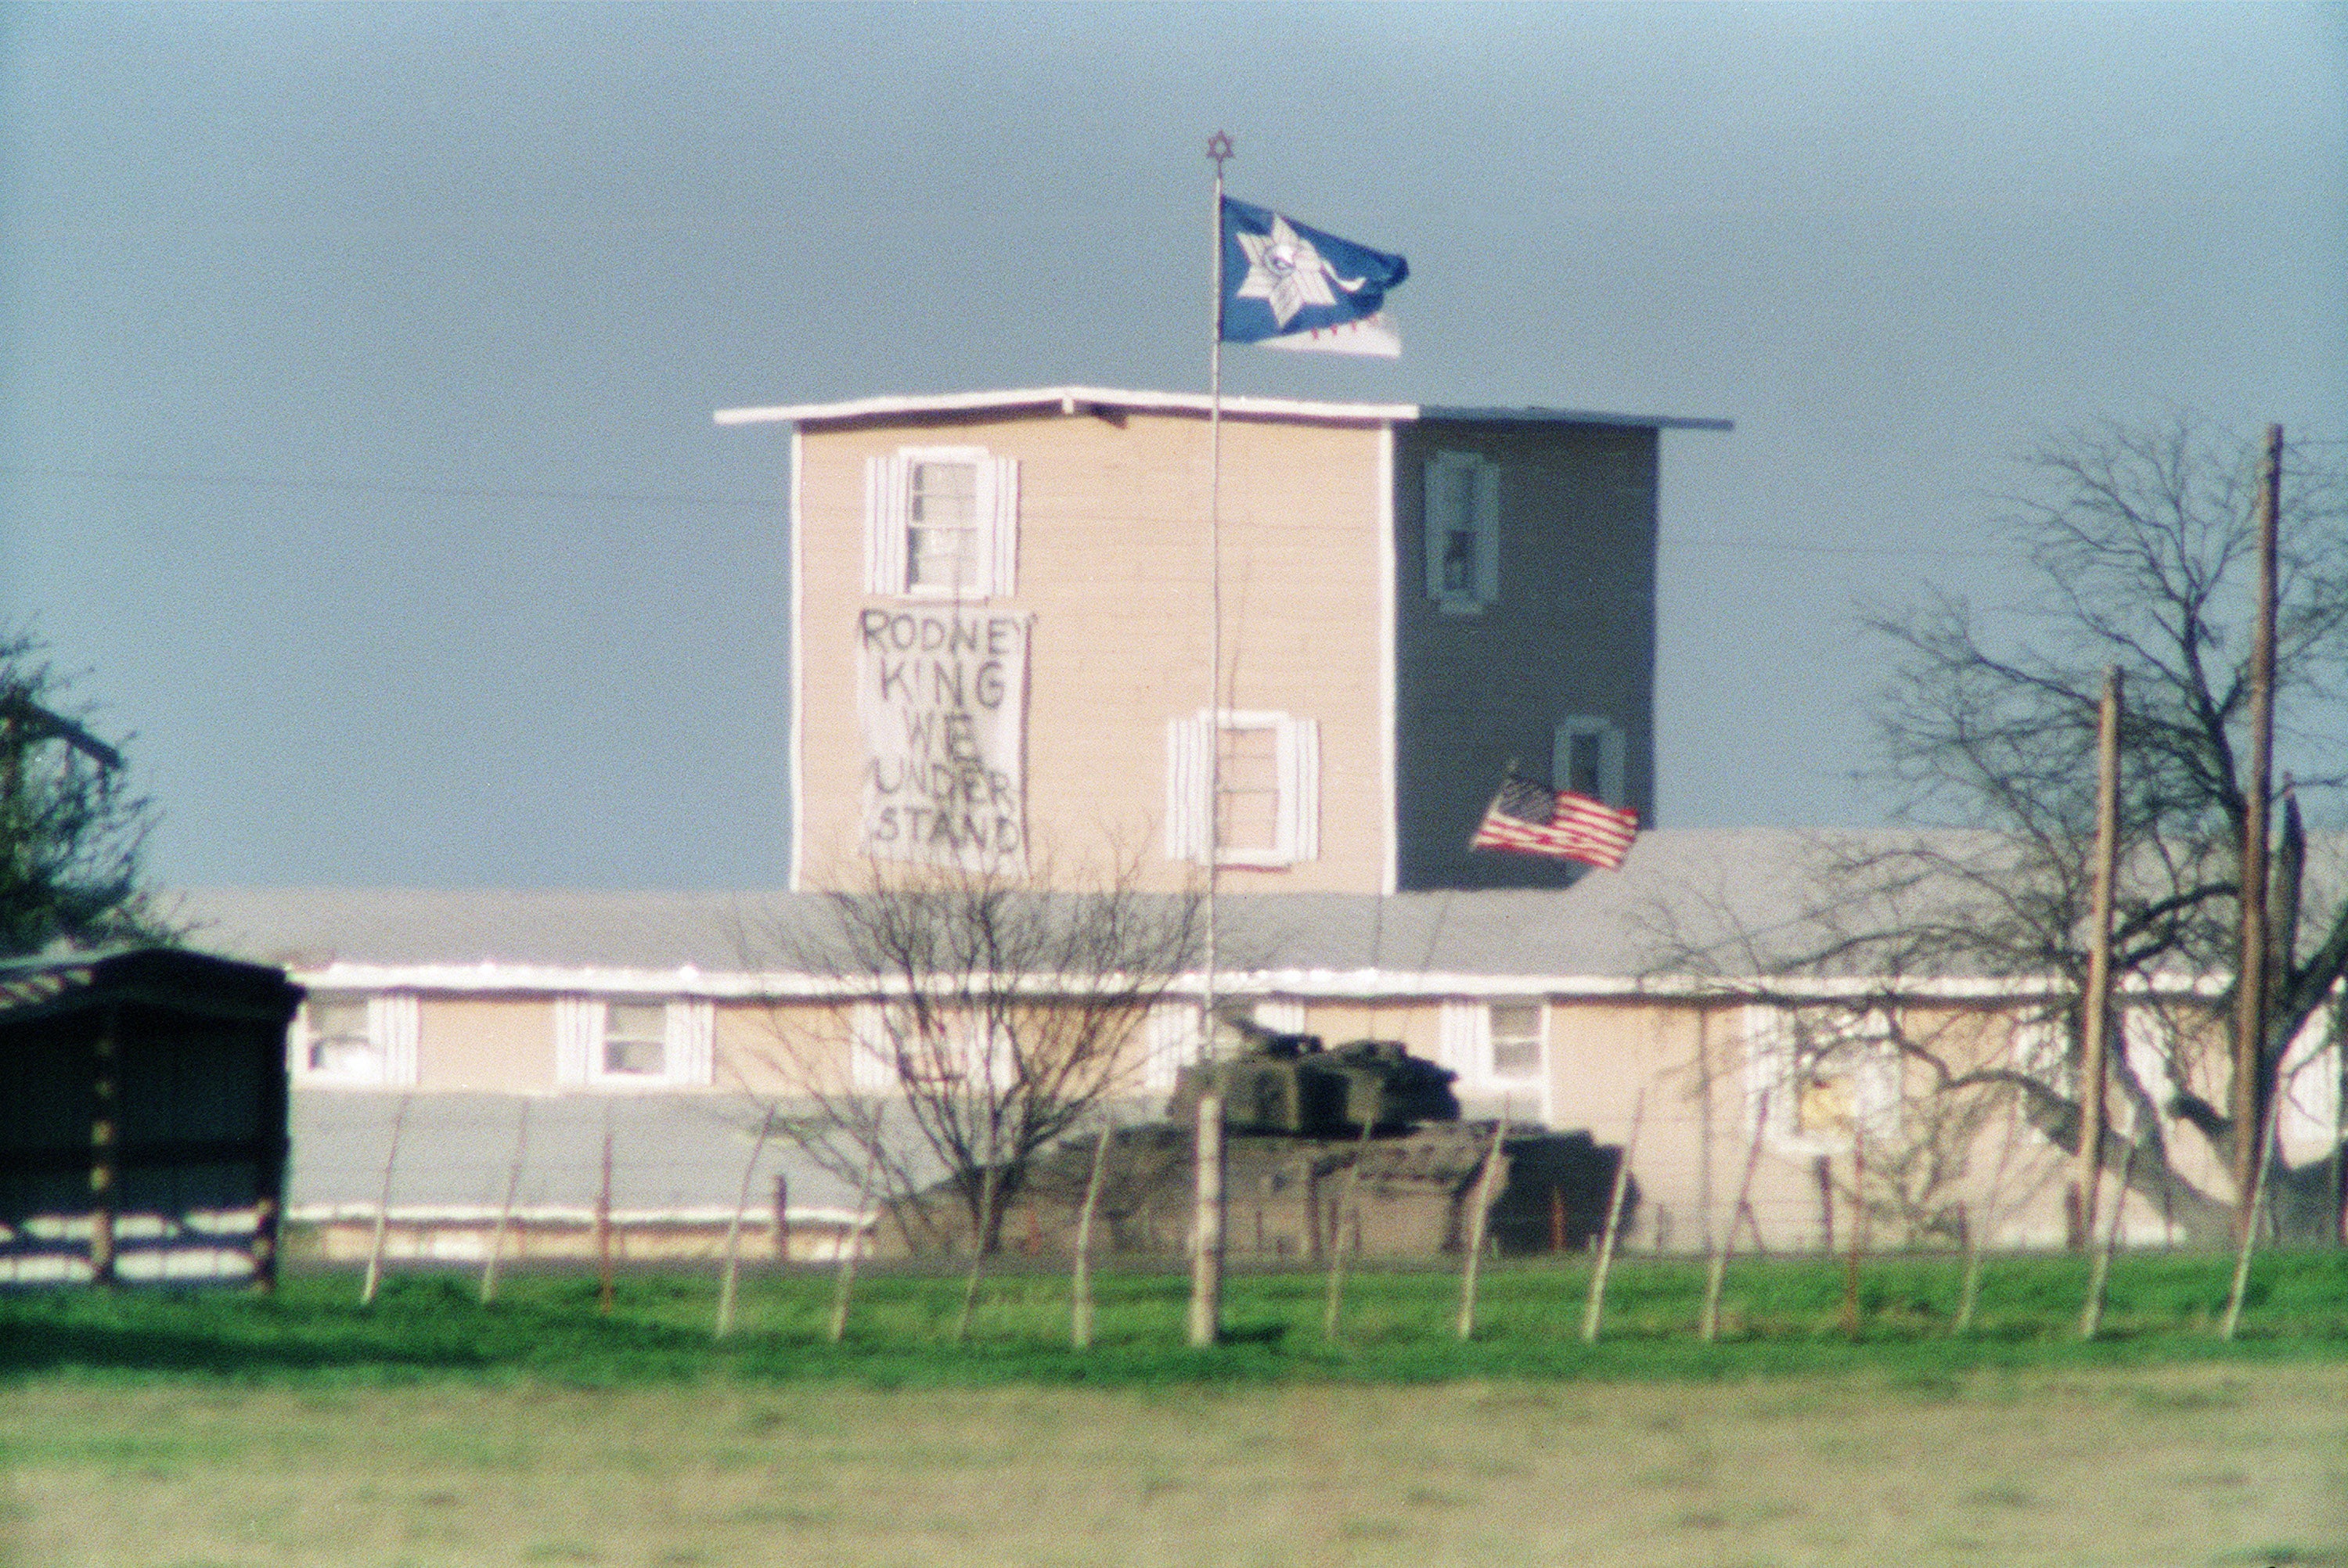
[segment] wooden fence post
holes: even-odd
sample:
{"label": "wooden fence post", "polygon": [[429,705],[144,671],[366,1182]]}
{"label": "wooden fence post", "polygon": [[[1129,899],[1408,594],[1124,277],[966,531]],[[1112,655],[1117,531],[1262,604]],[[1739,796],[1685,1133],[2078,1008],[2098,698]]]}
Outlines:
{"label": "wooden fence post", "polygon": [[1623,1148],[1612,1189],[1599,1257],[1593,1272],[1581,1329],[1583,1342],[1596,1344],[1601,1325],[1606,1289],[1630,1177],[1631,1165],[1643,1116],[1644,1087],[1640,1088],[1630,1132]]}
{"label": "wooden fence post", "polygon": [[1089,1263],[1094,1219],[1103,1183],[1113,1122],[1106,1117],[1097,1140],[1091,1169],[1076,1232],[1073,1264],[1071,1338],[1072,1348],[1079,1351],[1088,1350],[1092,1343],[1095,1317]]}
{"label": "wooden fence post", "polygon": [[1457,1336],[1463,1342],[1472,1338],[1479,1267],[1488,1228],[1488,1217],[1509,1118],[1509,1108],[1504,1101],[1503,1114],[1495,1126],[1492,1139],[1477,1187],[1463,1269],[1461,1299],[1457,1321]]}
{"label": "wooden fence post", "polygon": [[377,1293],[385,1248],[388,1209],[398,1148],[412,1095],[403,1094],[396,1110],[385,1163],[377,1212],[374,1224],[368,1257],[364,1276],[360,1302],[363,1307],[370,1305]]}

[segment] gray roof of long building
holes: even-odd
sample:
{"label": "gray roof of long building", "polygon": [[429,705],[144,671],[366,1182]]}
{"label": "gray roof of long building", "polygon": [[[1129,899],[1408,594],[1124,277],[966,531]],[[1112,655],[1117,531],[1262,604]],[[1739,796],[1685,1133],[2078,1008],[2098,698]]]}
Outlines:
{"label": "gray roof of long building", "polygon": [[[1658,959],[1657,925],[1666,911],[1731,908],[1748,928],[1777,925],[1797,913],[1796,866],[1807,839],[1781,830],[1667,830],[1643,834],[1620,872],[1590,871],[1566,890],[1421,892],[1384,896],[1323,893],[1226,896],[1220,903],[1226,961],[1234,968],[1637,977]],[[763,891],[439,890],[314,887],[189,889],[176,906],[195,946],[303,970],[335,963],[582,966],[740,973],[786,968],[775,933],[821,917],[823,895]]]}

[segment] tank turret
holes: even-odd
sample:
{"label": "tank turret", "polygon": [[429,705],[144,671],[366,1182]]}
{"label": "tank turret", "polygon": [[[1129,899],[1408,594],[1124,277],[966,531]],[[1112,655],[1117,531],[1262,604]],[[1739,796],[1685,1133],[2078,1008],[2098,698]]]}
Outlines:
{"label": "tank turret", "polygon": [[1181,1069],[1168,1114],[1173,1121],[1192,1120],[1199,1097],[1210,1084],[1222,1099],[1225,1129],[1233,1133],[1322,1138],[1358,1137],[1366,1122],[1375,1133],[1400,1133],[1424,1122],[1457,1121],[1460,1109],[1450,1087],[1456,1073],[1410,1053],[1398,1042],[1362,1040],[1326,1049],[1318,1036],[1273,1032],[1244,1020],[1230,1020],[1245,1041],[1233,1055]]}

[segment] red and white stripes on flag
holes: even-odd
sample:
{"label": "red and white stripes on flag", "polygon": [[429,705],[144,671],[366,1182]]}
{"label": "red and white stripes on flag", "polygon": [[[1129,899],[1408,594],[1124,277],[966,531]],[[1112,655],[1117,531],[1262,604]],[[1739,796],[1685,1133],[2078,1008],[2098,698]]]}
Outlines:
{"label": "red and white stripes on flag", "polygon": [[1611,870],[1618,868],[1636,838],[1638,814],[1571,792],[1552,790],[1510,775],[1500,786],[1470,843],[1470,849],[1488,849],[1572,859]]}

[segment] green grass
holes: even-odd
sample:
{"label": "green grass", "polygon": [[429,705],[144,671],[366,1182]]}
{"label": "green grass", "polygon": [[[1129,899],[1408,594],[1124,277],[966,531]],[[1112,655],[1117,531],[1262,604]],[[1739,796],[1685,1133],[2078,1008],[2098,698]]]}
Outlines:
{"label": "green grass", "polygon": [[1701,1262],[1638,1259],[1617,1264],[1600,1345],[1578,1337],[1589,1274],[1582,1263],[1505,1265],[1486,1271],[1475,1340],[1457,1340],[1457,1277],[1447,1270],[1377,1268],[1351,1276],[1339,1341],[1322,1337],[1323,1277],[1315,1272],[1234,1273],[1226,1288],[1226,1343],[1204,1352],[1182,1345],[1188,1278],[1169,1272],[1117,1272],[1099,1276],[1096,1348],[1081,1355],[1067,1348],[1067,1280],[1058,1273],[1005,1271],[985,1279],[969,1342],[953,1342],[961,1278],[874,1270],[860,1278],[847,1343],[824,1342],[833,1282],[821,1271],[746,1278],[733,1337],[713,1342],[715,1282],[705,1275],[624,1275],[611,1315],[599,1311],[596,1281],[575,1276],[509,1276],[495,1305],[480,1307],[470,1275],[395,1274],[367,1308],[349,1274],[296,1274],[273,1299],[232,1291],[75,1290],[0,1296],[0,1379],[208,1378],[252,1384],[382,1386],[442,1380],[573,1386],[835,1381],[875,1387],[1435,1382],[1494,1378],[1694,1380],[1872,1370],[1919,1390],[1982,1368],[2147,1366],[2223,1359],[2348,1359],[2348,1252],[2270,1253],[2256,1259],[2238,1341],[2216,1338],[2232,1260],[2211,1255],[2147,1255],[2115,1259],[2103,1333],[2092,1345],[2075,1337],[2086,1264],[2072,1257],[2007,1257],[1987,1263],[1973,1328],[1952,1333],[1959,1266],[1947,1258],[1878,1258],[1861,1270],[1859,1334],[1842,1331],[1843,1266],[1822,1260],[1750,1260],[1730,1268],[1720,1344],[1694,1337],[1704,1276]]}

